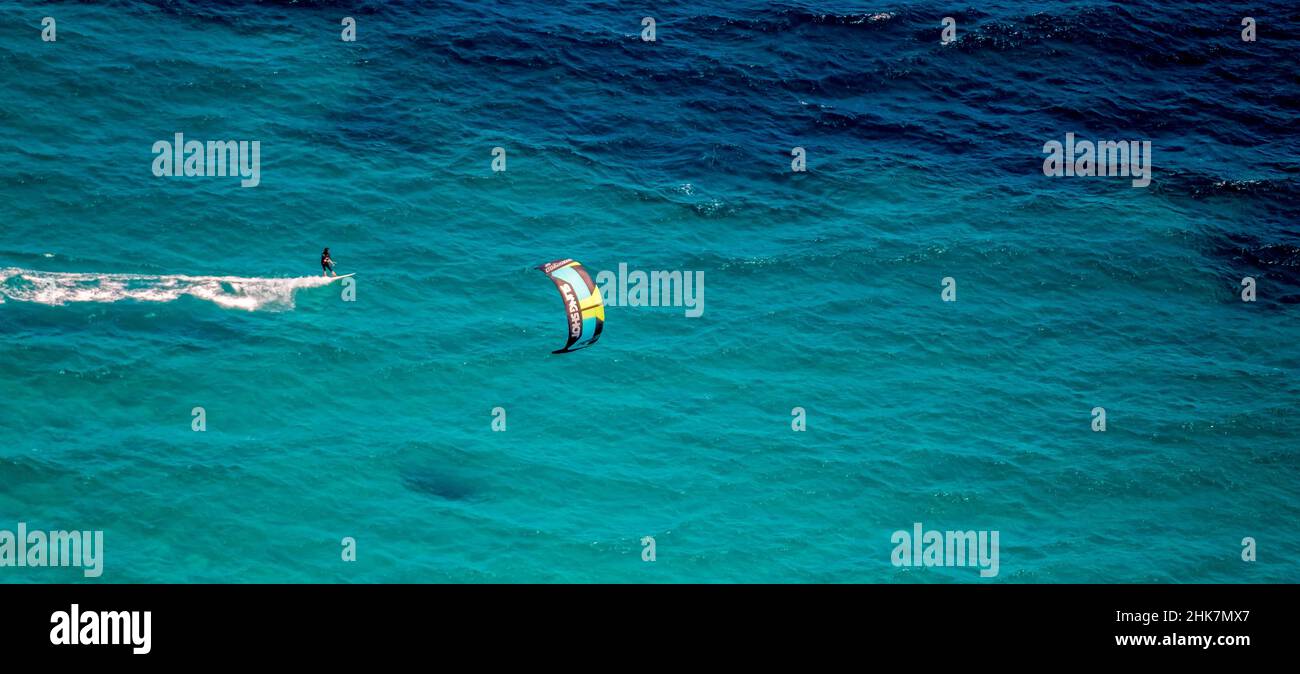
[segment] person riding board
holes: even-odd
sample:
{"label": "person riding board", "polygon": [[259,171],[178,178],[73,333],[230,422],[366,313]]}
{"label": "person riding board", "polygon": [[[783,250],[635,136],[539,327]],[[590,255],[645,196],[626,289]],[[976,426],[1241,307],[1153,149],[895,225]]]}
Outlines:
{"label": "person riding board", "polygon": [[323,276],[328,276],[330,273],[337,277],[337,273],[334,270],[334,264],[330,256],[330,252],[328,247],[326,247],[323,252],[321,258],[321,264],[323,271]]}

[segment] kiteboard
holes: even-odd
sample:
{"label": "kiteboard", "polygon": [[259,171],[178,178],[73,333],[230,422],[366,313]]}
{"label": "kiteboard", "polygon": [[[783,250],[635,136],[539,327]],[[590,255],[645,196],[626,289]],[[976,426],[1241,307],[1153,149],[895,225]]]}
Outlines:
{"label": "kiteboard", "polygon": [[348,273],[350,274],[341,275],[330,277],[330,282],[337,280],[351,277],[356,275],[354,273]]}

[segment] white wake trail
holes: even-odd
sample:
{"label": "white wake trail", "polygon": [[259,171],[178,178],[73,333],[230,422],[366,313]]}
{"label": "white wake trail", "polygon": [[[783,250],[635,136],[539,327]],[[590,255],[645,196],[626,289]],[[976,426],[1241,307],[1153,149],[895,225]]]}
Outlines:
{"label": "white wake trail", "polygon": [[0,268],[0,303],[10,300],[55,306],[88,302],[107,303],[129,300],[145,302],[171,302],[187,295],[228,308],[255,311],[263,309],[286,310],[294,308],[294,294],[298,289],[325,286],[333,279],[322,276],[286,278],[267,278],[224,276],[151,275],[127,274],[48,272],[16,268]]}

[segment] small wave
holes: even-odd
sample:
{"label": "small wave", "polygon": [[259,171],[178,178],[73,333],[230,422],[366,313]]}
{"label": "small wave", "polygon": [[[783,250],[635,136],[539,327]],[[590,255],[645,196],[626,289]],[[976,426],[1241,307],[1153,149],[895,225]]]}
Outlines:
{"label": "small wave", "polygon": [[757,18],[744,18],[729,16],[710,16],[696,17],[696,20],[707,21],[714,25],[739,28],[767,33],[785,32],[801,26],[824,26],[876,28],[898,17],[898,12],[848,13],[818,13],[802,9],[783,9],[765,13]]}
{"label": "small wave", "polygon": [[1285,178],[1257,178],[1235,179],[1222,177],[1218,175],[1187,170],[1179,170],[1171,169],[1164,172],[1158,186],[1158,192],[1168,192],[1200,199],[1240,196],[1275,199],[1281,203],[1290,204],[1300,195],[1300,187],[1295,181]]}
{"label": "small wave", "polygon": [[74,303],[109,303],[127,300],[143,302],[172,302],[183,296],[191,296],[227,308],[251,311],[263,310],[289,310],[294,308],[294,293],[300,289],[327,285],[332,279],[322,276],[283,278],[255,278],[231,276],[199,276],[48,272],[14,268],[0,269],[0,303],[10,300],[56,306]]}

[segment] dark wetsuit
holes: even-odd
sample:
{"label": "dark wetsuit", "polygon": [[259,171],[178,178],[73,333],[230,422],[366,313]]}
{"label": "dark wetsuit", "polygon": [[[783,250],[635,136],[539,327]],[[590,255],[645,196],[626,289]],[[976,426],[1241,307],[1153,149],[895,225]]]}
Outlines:
{"label": "dark wetsuit", "polygon": [[321,259],[321,264],[324,271],[333,271],[333,263],[329,256],[323,253]]}

